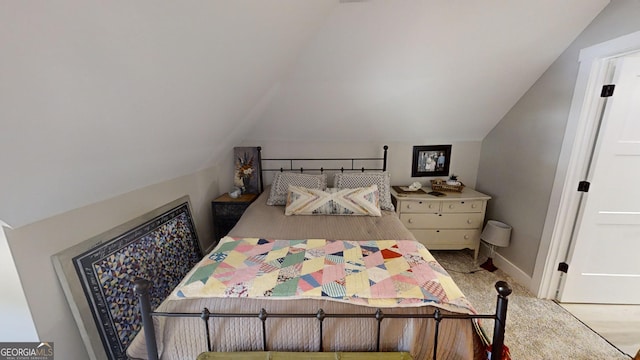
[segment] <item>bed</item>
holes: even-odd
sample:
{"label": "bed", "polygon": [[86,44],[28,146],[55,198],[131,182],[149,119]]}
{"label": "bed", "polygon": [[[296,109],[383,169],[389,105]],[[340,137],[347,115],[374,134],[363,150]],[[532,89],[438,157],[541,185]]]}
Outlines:
{"label": "bed", "polygon": [[[144,297],[151,283],[141,280],[136,290],[140,299],[144,327],[126,351],[132,359],[194,359],[203,352],[293,351],[312,352],[324,351],[361,352],[407,351],[416,359],[486,359],[486,340],[478,325],[478,319],[496,319],[497,349],[502,349],[508,285],[497,284],[499,307],[494,315],[479,315],[440,265],[400,222],[390,202],[385,148],[382,169],[349,173],[342,171],[334,175],[334,191],[349,195],[331,195],[331,200],[322,212],[315,202],[327,194],[327,174],[309,175],[283,172],[275,176],[273,182],[248,208],[232,230],[184,279],[168,299],[152,312]],[[359,211],[372,211],[374,215],[352,216]],[[369,203],[379,204],[378,214],[375,207],[367,209]]]}

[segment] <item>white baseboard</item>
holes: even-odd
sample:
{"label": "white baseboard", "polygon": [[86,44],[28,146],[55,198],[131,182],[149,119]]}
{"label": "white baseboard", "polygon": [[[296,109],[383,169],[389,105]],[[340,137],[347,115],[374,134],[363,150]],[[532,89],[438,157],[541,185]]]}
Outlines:
{"label": "white baseboard", "polygon": [[[532,288],[533,281],[531,276],[527,274],[515,265],[498,253],[494,251],[493,257],[493,261],[494,265],[504,272],[509,276],[514,279],[517,283],[527,288],[527,289],[535,294],[537,292],[537,288],[535,291]],[[480,253],[479,258],[487,258],[490,253],[490,247],[482,242],[480,248]]]}

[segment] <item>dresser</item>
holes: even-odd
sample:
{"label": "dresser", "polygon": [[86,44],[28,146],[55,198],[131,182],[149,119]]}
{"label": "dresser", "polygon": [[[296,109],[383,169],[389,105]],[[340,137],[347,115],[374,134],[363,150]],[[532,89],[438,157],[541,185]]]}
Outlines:
{"label": "dresser", "polygon": [[428,187],[424,189],[425,193],[400,193],[392,188],[392,199],[398,215],[403,224],[413,233],[417,240],[423,244],[430,250],[458,250],[467,248],[474,250],[474,260],[477,260],[480,242],[480,236],[484,222],[487,201],[492,197],[466,187],[460,192],[444,192],[445,196],[438,197],[426,194],[432,190]]}
{"label": "dresser", "polygon": [[243,194],[236,198],[232,198],[227,192],[212,201],[212,207],[214,230],[215,239],[216,243],[223,237],[227,235],[229,232],[236,224],[246,209],[258,196],[258,194]]}

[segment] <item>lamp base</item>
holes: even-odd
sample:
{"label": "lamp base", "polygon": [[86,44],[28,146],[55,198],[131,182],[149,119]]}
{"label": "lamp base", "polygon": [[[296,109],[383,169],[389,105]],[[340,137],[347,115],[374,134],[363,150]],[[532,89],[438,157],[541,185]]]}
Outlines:
{"label": "lamp base", "polygon": [[491,257],[489,257],[484,263],[480,265],[480,267],[490,272],[493,272],[497,270],[498,269],[493,263],[493,261]]}

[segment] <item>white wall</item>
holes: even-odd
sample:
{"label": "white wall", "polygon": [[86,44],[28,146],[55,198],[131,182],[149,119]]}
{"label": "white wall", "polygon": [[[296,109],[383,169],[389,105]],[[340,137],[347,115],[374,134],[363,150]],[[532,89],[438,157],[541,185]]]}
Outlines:
{"label": "white wall", "polygon": [[[182,196],[189,195],[195,223],[201,243],[206,249],[212,242],[212,218],[210,201],[222,192],[220,184],[226,189],[232,181],[232,173],[227,171],[219,172],[217,166],[199,172],[143,188],[103,201],[83,207],[8,231],[7,236],[39,337],[42,341],[55,341],[56,359],[75,360],[86,360],[88,356],[64,294],[54,271],[51,256],[65,249],[135,218]],[[231,164],[231,151],[228,156]],[[218,173],[223,174],[219,181]]]}
{"label": "white wall", "polygon": [[487,217],[503,221],[513,226],[511,243],[509,247],[498,249],[499,254],[529,275],[533,275],[536,258],[545,226],[553,228],[553,224],[544,224],[548,213],[558,211],[553,206],[549,207],[552,188],[556,171],[565,171],[557,168],[578,70],[578,56],[581,49],[640,30],[640,2],[636,0],[616,0],[611,2],[515,105],[483,141],[477,185],[478,189],[493,196],[488,205]]}
{"label": "white wall", "polygon": [[[452,151],[450,173],[455,173],[464,184],[471,187],[475,187],[481,145],[481,141],[465,141],[467,142],[439,140],[425,138],[416,143],[396,142],[293,142],[252,140],[243,142],[245,146],[262,146],[263,157],[270,158],[295,157],[299,158],[322,157],[381,157],[383,153],[383,146],[388,144],[388,171],[390,172],[392,185],[408,185],[415,181],[428,185],[431,177],[411,178],[411,167],[414,145],[429,145],[452,144]],[[332,184],[331,178],[328,185]]]}
{"label": "white wall", "polygon": [[339,4],[327,17],[282,77],[254,126],[249,130],[247,138],[277,141],[287,141],[291,139],[318,141],[415,141],[427,136],[464,141],[480,141],[606,4],[609,0],[563,0],[560,6],[556,0],[516,1],[489,1],[363,1]]}
{"label": "white wall", "polygon": [[15,265],[5,236],[3,223],[0,220],[0,275],[0,291],[3,295],[0,298],[0,323],[5,325],[0,327],[0,342],[12,342],[39,341],[35,327]]}
{"label": "white wall", "polygon": [[280,78],[332,9],[338,6],[337,0],[300,1],[296,0],[170,1],[100,2],[69,0],[52,1],[0,1],[0,48],[2,52],[0,64],[0,153],[3,157],[3,173],[0,177],[0,217],[14,228],[73,209],[108,199],[139,188],[185,175],[213,166],[233,144],[242,139],[243,130],[235,131],[251,109]]}

